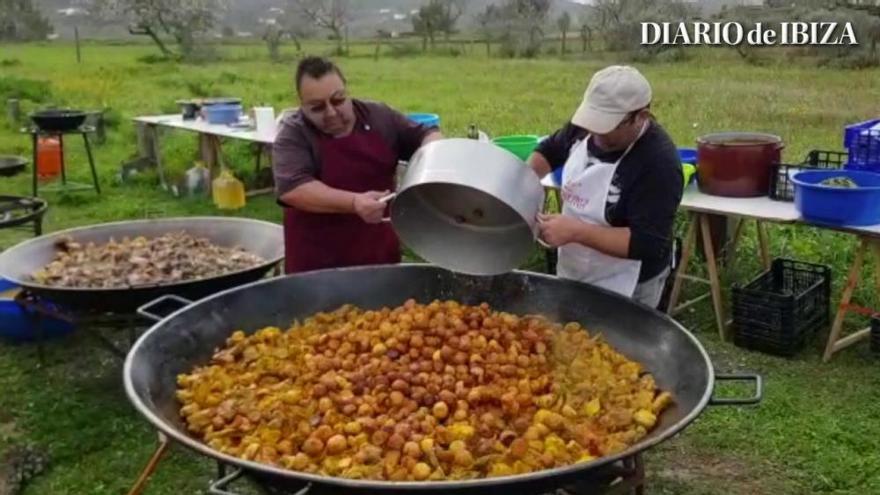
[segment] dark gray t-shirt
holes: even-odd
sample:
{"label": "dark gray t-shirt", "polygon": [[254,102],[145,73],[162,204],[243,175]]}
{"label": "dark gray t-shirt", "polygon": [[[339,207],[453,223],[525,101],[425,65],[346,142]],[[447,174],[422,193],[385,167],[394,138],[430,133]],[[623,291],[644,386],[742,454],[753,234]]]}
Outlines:
{"label": "dark gray t-shirt", "polygon": [[[317,140],[321,132],[307,120],[300,110],[283,119],[272,148],[273,166],[276,194],[279,198],[288,192],[305,183],[318,179],[321,162]],[[401,113],[382,103],[352,99],[353,105],[357,121],[356,125],[372,129],[380,133],[400,160],[408,160],[420,146],[425,136],[438,128],[427,126],[414,122]]]}
{"label": "dark gray t-shirt", "polygon": [[[653,121],[642,137],[618,166],[612,180],[605,211],[607,224],[616,227],[628,227],[632,230],[628,258],[642,261],[639,281],[643,282],[660,274],[669,264],[671,257],[672,232],[675,215],[683,194],[683,177],[677,148],[663,128]],[[536,150],[545,157],[554,170],[565,165],[573,145],[587,136],[586,130],[569,123],[541,143]],[[588,144],[589,153],[604,162],[616,162],[624,151],[606,152],[600,149],[590,140]]]}

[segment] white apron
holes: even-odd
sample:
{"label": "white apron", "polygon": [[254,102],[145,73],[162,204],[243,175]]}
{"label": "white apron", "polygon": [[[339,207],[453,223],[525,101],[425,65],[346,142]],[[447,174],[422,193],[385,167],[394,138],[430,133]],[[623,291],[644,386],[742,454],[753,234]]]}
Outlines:
{"label": "white apron", "polygon": [[[570,216],[586,223],[608,227],[605,214],[607,200],[613,177],[618,166],[647,129],[647,122],[641,130],[637,139],[625,151],[615,163],[602,162],[589,154],[588,147],[589,136],[574,145],[567,161],[564,166],[562,181],[563,215]],[[639,281],[641,261],[614,257],[580,244],[571,243],[559,248],[557,271],[559,277],[576,280],[606,289],[631,298]]]}

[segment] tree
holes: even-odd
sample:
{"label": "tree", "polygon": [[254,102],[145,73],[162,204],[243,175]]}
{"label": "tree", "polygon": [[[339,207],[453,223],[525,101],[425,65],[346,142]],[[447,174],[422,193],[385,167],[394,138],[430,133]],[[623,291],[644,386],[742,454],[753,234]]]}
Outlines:
{"label": "tree", "polygon": [[0,41],[20,41],[43,40],[54,31],[51,24],[39,11],[30,0],[0,0]]}
{"label": "tree", "polygon": [[485,42],[487,56],[491,55],[491,42],[496,39],[499,34],[502,15],[499,8],[495,4],[491,4],[486,7],[484,11],[476,15],[476,20],[479,26],[481,34]]}
{"label": "tree", "polygon": [[543,37],[543,31],[553,0],[507,0],[501,6],[495,5],[490,5],[482,12],[475,17],[487,44],[487,55],[490,51],[490,42],[495,41],[501,41],[501,54],[505,56],[533,56],[539,54]]}
{"label": "tree", "polygon": [[[645,21],[660,22],[680,22],[685,21],[695,16],[696,8],[693,3],[680,0],[595,0],[587,8],[591,30],[597,32],[605,42],[605,47],[613,51],[633,51],[642,49],[641,44],[641,23]],[[646,49],[655,53],[668,48],[660,45]]]}
{"label": "tree", "polygon": [[435,42],[435,33],[439,31],[443,12],[443,8],[439,0],[431,0],[429,3],[420,7],[418,13],[412,16],[413,31],[422,37],[423,43],[423,51],[427,50],[429,42],[433,49]]}
{"label": "tree", "polygon": [[166,57],[175,55],[162,38],[170,36],[178,46],[181,55],[186,56],[190,55],[195,47],[198,37],[206,33],[215,26],[226,7],[226,0],[90,0],[87,6],[92,13],[105,18],[128,18],[131,22],[129,29],[130,34],[149,36]]}
{"label": "tree", "polygon": [[287,9],[301,15],[317,27],[330,31],[331,37],[337,41],[337,53],[344,53],[343,45],[347,26],[350,21],[350,5],[348,0],[290,0],[292,9]]}
{"label": "tree", "polygon": [[582,42],[582,51],[586,53],[588,49],[592,52],[592,29],[588,23],[584,22],[580,28],[580,35]]}
{"label": "tree", "polygon": [[426,50],[429,42],[432,48],[435,46],[435,33],[443,33],[446,40],[456,31],[455,27],[464,10],[464,2],[460,0],[430,0],[428,4],[423,5],[412,18],[413,30],[423,38],[423,50]]}
{"label": "tree", "polygon": [[562,36],[562,40],[561,53],[564,55],[566,52],[566,40],[567,34],[571,26],[572,20],[570,14],[566,11],[562,13],[557,21],[558,28],[560,29]]}

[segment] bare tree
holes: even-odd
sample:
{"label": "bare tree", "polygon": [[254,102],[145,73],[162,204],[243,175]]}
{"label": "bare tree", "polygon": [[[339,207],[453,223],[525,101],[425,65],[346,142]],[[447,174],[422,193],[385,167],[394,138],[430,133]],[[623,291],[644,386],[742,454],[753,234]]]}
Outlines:
{"label": "bare tree", "polygon": [[343,52],[343,43],[346,37],[347,26],[350,21],[350,2],[347,0],[290,0],[292,9],[288,9],[299,13],[319,28],[330,31],[331,35],[337,42],[337,49],[339,53]]}
{"label": "bare tree", "polygon": [[175,55],[162,38],[169,36],[176,42],[182,55],[189,55],[193,50],[197,37],[207,32],[216,25],[226,6],[226,0],[87,0],[86,7],[95,15],[105,18],[129,18],[132,22],[128,31],[133,34],[149,36],[166,57]]}
{"label": "bare tree", "polygon": [[[594,0],[592,4],[587,7],[591,31],[598,33],[605,42],[606,48],[615,51],[633,51],[641,49],[641,22],[645,21],[664,22],[662,21],[679,22],[695,16],[696,9],[692,3],[679,0]],[[659,45],[652,50],[657,51],[667,48]]]}
{"label": "bare tree", "polygon": [[570,30],[572,21],[571,16],[566,10],[560,16],[557,21],[557,25],[562,35],[562,40],[561,53],[564,55],[566,52],[566,40],[568,31]]}

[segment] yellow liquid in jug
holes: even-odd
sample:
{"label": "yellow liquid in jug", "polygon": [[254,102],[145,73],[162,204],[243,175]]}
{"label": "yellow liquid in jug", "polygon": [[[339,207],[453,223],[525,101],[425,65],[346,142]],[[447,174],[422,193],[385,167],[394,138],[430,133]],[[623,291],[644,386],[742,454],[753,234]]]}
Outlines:
{"label": "yellow liquid in jug", "polygon": [[243,183],[237,179],[229,172],[224,170],[219,177],[212,182],[212,193],[214,202],[217,207],[221,209],[238,209],[244,207],[246,203],[245,191]]}

